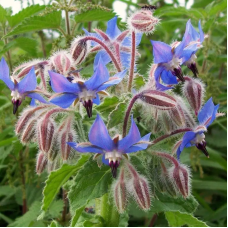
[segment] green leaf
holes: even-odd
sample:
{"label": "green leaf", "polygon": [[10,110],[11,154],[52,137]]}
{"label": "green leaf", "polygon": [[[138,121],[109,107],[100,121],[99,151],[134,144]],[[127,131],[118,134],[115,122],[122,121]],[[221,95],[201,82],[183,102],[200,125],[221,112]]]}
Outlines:
{"label": "green leaf", "polygon": [[74,183],[76,183],[72,186],[70,191],[68,195],[71,208],[72,212],[78,209],[87,204],[90,200],[101,197],[102,196],[108,191],[108,186],[111,182],[112,180],[110,171],[110,167],[104,165],[100,168],[98,167],[97,162],[92,159],[94,158],[90,158],[90,159],[78,173],[76,177]]}
{"label": "green leaf", "polygon": [[175,212],[165,212],[165,215],[167,220],[169,224],[169,226],[174,227],[180,227],[184,225],[188,225],[190,227],[208,227],[205,222],[199,220],[192,215],[191,214],[183,213],[177,211]]}
{"label": "green leaf", "polygon": [[127,106],[127,105],[124,101],[123,103],[119,103],[113,111],[109,114],[108,119],[108,128],[111,128],[117,125],[122,122],[123,122]]}
{"label": "green leaf", "polygon": [[81,207],[76,210],[75,209],[75,213],[71,221],[71,223],[70,227],[75,227],[79,219],[79,218],[84,210],[85,209],[85,205]]}
{"label": "green leaf", "polygon": [[138,90],[143,86],[145,85],[145,82],[143,76],[136,76],[134,79],[133,84],[135,89]]}
{"label": "green leaf", "polygon": [[82,155],[80,159],[78,160],[77,164],[73,165],[64,164],[61,168],[55,171],[51,172],[51,173],[49,176],[47,182],[46,180],[46,185],[43,192],[44,197],[43,200],[42,209],[43,211],[47,211],[50,205],[59,191],[62,185],[76,172],[83,166],[88,159],[90,155]]}
{"label": "green leaf", "polygon": [[5,215],[1,213],[0,214],[0,219],[2,219],[8,223],[8,224],[13,222],[13,220]]}
{"label": "green leaf", "polygon": [[7,19],[9,23],[10,26],[13,27],[14,27],[23,21],[25,18],[30,17],[39,12],[43,10],[44,8],[45,10],[45,6],[43,5],[41,6],[38,4],[34,5],[32,5],[28,7],[25,8],[16,14],[12,16],[8,16]]}
{"label": "green leaf", "polygon": [[38,44],[36,40],[25,37],[19,37],[6,44],[0,52],[0,55],[2,55],[11,49],[16,47],[20,48],[25,51],[30,55],[32,56],[36,56],[37,54],[37,46]]}
{"label": "green leaf", "polygon": [[197,189],[214,190],[218,190],[227,191],[227,183],[224,181],[209,181],[199,180],[195,180],[193,179],[192,183],[193,189]]}
{"label": "green leaf", "polygon": [[58,225],[57,221],[53,220],[49,226],[47,227],[58,227]]}
{"label": "green leaf", "polygon": [[107,21],[109,20],[115,16],[115,13],[111,11],[105,11],[97,9],[93,9],[95,10],[89,10],[83,13],[79,14],[75,16],[75,20],[77,23],[82,22],[99,21]]}
{"label": "green leaf", "polygon": [[215,5],[210,9],[209,14],[210,16],[215,15],[218,13],[222,12],[223,10],[227,9],[227,2],[226,0],[222,0],[222,1]]}
{"label": "green leaf", "polygon": [[4,23],[6,20],[7,11],[0,5],[0,23]]}
{"label": "green leaf", "polygon": [[60,28],[61,22],[61,11],[57,11],[52,13],[51,13],[44,16],[35,16],[27,18],[20,24],[11,31],[5,36],[2,38],[5,38],[14,35],[30,32],[45,29],[56,29]]}

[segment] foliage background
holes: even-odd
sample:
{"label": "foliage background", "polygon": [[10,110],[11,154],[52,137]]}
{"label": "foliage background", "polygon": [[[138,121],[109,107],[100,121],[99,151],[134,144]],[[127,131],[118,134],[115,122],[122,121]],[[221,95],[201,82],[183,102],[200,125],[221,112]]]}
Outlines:
{"label": "foliage background", "polygon": [[[40,213],[43,185],[47,177],[47,172],[38,177],[35,172],[35,160],[37,149],[34,145],[25,148],[21,145],[14,132],[14,126],[17,116],[12,115],[12,109],[10,93],[1,80],[0,83],[0,226],[48,226],[53,219],[60,220],[64,203],[61,199],[61,191],[49,210],[41,220],[35,220]],[[223,0],[195,0],[190,9],[180,6],[179,1],[175,0],[168,4],[164,1],[153,1],[148,2],[158,6],[156,13],[162,20],[154,34],[149,36],[144,35],[139,48],[141,56],[138,63],[139,72],[146,78],[148,67],[152,61],[152,47],[150,43],[150,39],[162,41],[168,43],[181,38],[187,21],[190,17],[193,25],[197,26],[198,20],[201,20],[204,32],[209,35],[204,44],[204,48],[197,53],[200,76],[207,86],[206,100],[212,96],[215,103],[220,103],[220,112],[226,112],[227,100],[227,77],[226,73],[227,63],[227,2]],[[0,6],[0,38],[9,33],[7,39],[0,40],[0,56],[4,56],[12,68],[22,62],[37,58],[47,58],[55,50],[68,47],[71,36],[64,37],[59,31],[60,27],[66,32],[64,14],[56,12],[49,6],[34,6],[28,14],[22,13],[15,16],[10,16],[12,12],[10,8],[5,9]],[[207,134],[207,140],[210,159],[205,158],[196,148],[191,148],[183,154],[182,162],[192,167],[192,193],[199,203],[195,216],[204,221],[210,226],[226,226],[227,220],[227,173],[227,134],[227,118],[225,116],[218,119],[211,125]],[[71,24],[74,28],[74,36],[81,34],[83,26],[89,30],[98,27],[105,30],[107,21],[115,15],[110,11],[102,11],[95,14],[85,10],[86,4],[94,3],[111,9],[114,1],[101,1],[83,1],[79,10],[70,14]],[[132,206],[129,211],[130,217],[129,226],[150,226],[153,212],[145,213]],[[147,1],[139,0],[135,3],[125,0],[121,0],[127,4],[126,14],[129,15],[138,7],[137,3],[143,3]],[[164,213],[159,213],[154,226],[168,226]],[[93,58],[89,58],[85,65],[84,74],[90,74],[92,68]],[[42,14],[45,20],[31,22],[32,16]],[[26,200],[29,211],[25,213],[27,209],[23,207],[23,200]],[[125,28],[125,23],[119,20],[119,27]],[[28,6],[34,5],[36,1],[28,1]],[[29,23],[34,23],[32,28],[25,25]],[[25,107],[29,102],[23,104]]]}

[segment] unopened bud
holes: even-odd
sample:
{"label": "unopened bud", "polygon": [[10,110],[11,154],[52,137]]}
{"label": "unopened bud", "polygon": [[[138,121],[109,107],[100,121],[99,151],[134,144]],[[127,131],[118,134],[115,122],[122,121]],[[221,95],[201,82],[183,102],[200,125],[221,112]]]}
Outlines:
{"label": "unopened bud", "polygon": [[39,147],[40,149],[41,150],[47,153],[51,148],[53,142],[55,130],[55,125],[54,121],[50,118],[46,118],[44,117],[38,124],[37,134]]}
{"label": "unopened bud", "polygon": [[165,93],[165,92],[153,90],[145,90],[138,94],[140,100],[141,100],[146,103],[151,105],[158,109],[163,110],[168,110],[173,108],[177,106],[176,100],[175,98]]}
{"label": "unopened bud", "polygon": [[169,170],[169,174],[170,180],[174,183],[175,187],[184,198],[187,198],[190,194],[190,175],[189,171],[187,167],[181,164],[180,164],[176,166],[172,166]]}
{"label": "unopened bud", "polygon": [[74,60],[76,65],[79,64],[81,64],[85,59],[89,51],[90,43],[89,41],[85,40],[85,37],[78,37],[72,42],[70,50],[71,55]]}
{"label": "unopened bud", "polygon": [[64,161],[68,160],[71,150],[71,147],[66,143],[69,142],[75,141],[73,140],[74,136],[73,132],[63,131],[65,132],[60,133],[59,141],[61,150],[61,154],[62,158]]}
{"label": "unopened bud", "polygon": [[153,16],[153,12],[149,10],[145,10],[141,9],[132,15],[128,20],[128,24],[130,28],[138,32],[149,34],[153,33],[154,29],[155,31],[155,26],[159,23],[159,19]]}
{"label": "unopened bud", "polygon": [[151,205],[150,192],[149,185],[147,181],[143,176],[139,175],[132,165],[128,164],[129,171],[132,177],[127,184],[128,184],[128,188],[129,193],[133,195],[137,203],[141,209],[145,210],[149,210]]}
{"label": "unopened bud", "polygon": [[114,186],[114,198],[116,206],[119,212],[119,213],[123,213],[126,209],[127,203],[127,197],[126,186],[124,174],[124,169],[121,169],[120,174],[119,181],[118,179]]}
{"label": "unopened bud", "polygon": [[35,128],[36,120],[36,119],[34,119],[28,123],[24,129],[21,135],[21,142],[25,144],[31,142],[35,136],[36,134]]}
{"label": "unopened bud", "polygon": [[47,169],[48,173],[49,173],[59,168],[59,161],[57,160],[53,161],[48,161],[47,165]]}
{"label": "unopened bud", "polygon": [[49,64],[52,69],[53,70],[58,73],[66,76],[71,70],[72,69],[73,61],[72,57],[70,55],[67,51],[63,50],[57,52],[50,57],[50,59]]}
{"label": "unopened bud", "polygon": [[36,168],[36,173],[39,175],[43,172],[47,165],[47,159],[45,153],[44,153],[41,151],[40,151],[37,157]]}
{"label": "unopened bud", "polygon": [[183,88],[183,93],[184,95],[187,99],[190,105],[194,110],[195,111],[195,115],[197,116],[202,105],[203,98],[204,92],[204,86],[198,79],[188,78],[190,77],[185,77],[186,80],[185,81]]}

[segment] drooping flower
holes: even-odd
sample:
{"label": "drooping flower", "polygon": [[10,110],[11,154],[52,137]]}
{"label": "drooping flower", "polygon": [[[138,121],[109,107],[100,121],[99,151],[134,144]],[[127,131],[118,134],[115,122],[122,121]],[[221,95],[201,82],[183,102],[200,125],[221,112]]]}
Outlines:
{"label": "drooping flower", "polygon": [[215,106],[212,100],[212,98],[210,98],[202,108],[199,113],[198,116],[198,120],[200,125],[193,131],[189,131],[184,134],[182,141],[180,145],[177,150],[177,157],[179,160],[180,156],[180,155],[184,148],[195,146],[200,150],[208,157],[209,157],[209,155],[206,148],[206,144],[204,132],[206,132],[209,125],[211,125],[215,119],[217,115],[217,111],[219,107],[219,104]]}
{"label": "drooping flower", "polygon": [[181,68],[182,61],[181,58],[185,43],[181,42],[176,48],[173,48],[169,45],[165,43],[158,41],[151,41],[153,48],[154,64],[158,64],[156,69],[154,73],[154,75],[156,83],[156,88],[161,91],[165,90],[170,89],[172,88],[170,87],[165,86],[160,83],[160,78],[166,84],[171,85],[176,84],[178,83],[176,77],[181,81],[183,82],[184,80]]}
{"label": "drooping flower", "polygon": [[[122,32],[120,31],[117,25],[117,18],[115,15],[115,17],[108,21],[107,24],[107,28],[106,33],[98,29],[95,29],[96,33],[90,33],[85,29],[83,29],[85,32],[87,36],[93,36],[101,40],[109,46],[115,54],[119,63],[121,63],[123,67],[127,68],[130,66],[131,46],[131,39],[128,35],[130,31],[126,30]],[[103,61],[106,64],[112,61],[110,57],[105,50],[102,50],[102,47],[95,42],[93,41],[92,40],[91,44],[94,48],[90,50],[92,51],[99,51],[96,56],[95,59],[94,63],[94,67],[95,69],[98,63],[100,57]],[[142,35],[141,33],[137,33],[136,36],[136,46],[140,45]]]}
{"label": "drooping flower", "polygon": [[2,58],[0,64],[0,78],[7,86],[11,91],[12,100],[13,106],[13,114],[15,114],[16,113],[18,108],[22,102],[25,98],[26,97],[30,97],[30,98],[38,100],[43,103],[47,103],[45,99],[35,90],[37,86],[37,81],[34,67],[32,67],[28,74],[20,81],[17,81],[15,78],[14,81],[11,81],[8,66],[4,58]]}
{"label": "drooping flower", "polygon": [[191,23],[191,20],[189,19],[186,25],[186,30],[183,39],[184,44],[185,42],[185,47],[182,53],[181,57],[183,57],[182,62],[182,64],[186,65],[193,73],[195,77],[196,76],[197,78],[198,71],[195,60],[197,58],[195,54],[197,50],[201,48],[202,47],[202,43],[204,40],[204,34],[201,27],[201,22],[198,23],[199,33],[195,30]]}
{"label": "drooping flower", "polygon": [[109,134],[107,129],[103,121],[99,115],[97,115],[96,119],[91,128],[89,134],[89,141],[91,142],[85,143],[80,143],[78,144],[74,142],[68,142],[68,144],[78,152],[90,152],[95,153],[102,154],[102,161],[105,165],[109,165],[112,171],[113,177],[116,177],[117,169],[123,156],[129,153],[135,152],[146,149],[148,146],[148,144],[151,132],[143,137],[141,137],[139,130],[132,117],[131,123],[131,127],[127,136],[120,140],[120,135],[117,136],[112,139]]}
{"label": "drooping flower", "polygon": [[88,116],[91,117],[92,115],[92,109],[93,103],[99,105],[100,101],[99,94],[108,94],[104,90],[113,85],[117,84],[122,80],[125,75],[127,70],[121,71],[123,72],[118,73],[112,77],[109,77],[109,72],[102,60],[100,59],[97,67],[93,75],[89,80],[85,81],[80,81],[76,83],[70,81],[62,75],[51,71],[49,71],[51,82],[51,86],[54,92],[59,93],[55,97],[50,100],[50,102],[59,106],[63,108],[67,108],[74,102],[80,101],[86,109]]}

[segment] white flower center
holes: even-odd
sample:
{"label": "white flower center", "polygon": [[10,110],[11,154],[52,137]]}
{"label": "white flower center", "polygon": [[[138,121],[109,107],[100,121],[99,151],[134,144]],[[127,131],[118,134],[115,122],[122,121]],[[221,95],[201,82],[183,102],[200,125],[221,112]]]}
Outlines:
{"label": "white flower center", "polygon": [[205,137],[204,133],[199,133],[201,134],[197,134],[195,138],[190,142],[193,144],[201,144],[205,141]]}
{"label": "white flower center", "polygon": [[195,61],[197,58],[195,54],[193,54],[189,60],[185,62],[185,65],[192,65],[190,64],[197,62]]}
{"label": "white flower center", "polygon": [[96,98],[96,92],[94,91],[89,90],[85,89],[83,90],[81,91],[83,92],[78,93],[79,100],[82,102],[90,100],[94,100],[92,99]]}
{"label": "white flower center", "polygon": [[117,151],[113,151],[111,152],[106,152],[105,155],[105,159],[109,159],[109,164],[111,161],[115,162],[121,160],[122,156],[122,153],[121,153]]}
{"label": "white flower center", "polygon": [[171,61],[170,61],[167,63],[163,63],[165,67],[167,70],[171,70],[171,71],[175,69],[176,68],[177,69],[180,65],[182,61],[178,57],[174,56]]}
{"label": "white flower center", "polygon": [[12,100],[12,101],[21,100],[23,99],[23,96],[16,90],[15,90],[11,92]]}

